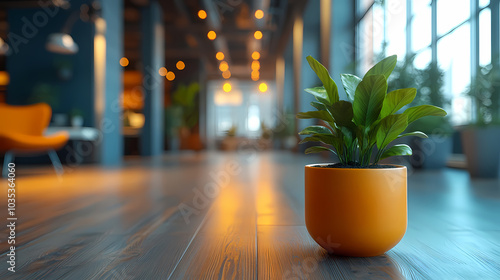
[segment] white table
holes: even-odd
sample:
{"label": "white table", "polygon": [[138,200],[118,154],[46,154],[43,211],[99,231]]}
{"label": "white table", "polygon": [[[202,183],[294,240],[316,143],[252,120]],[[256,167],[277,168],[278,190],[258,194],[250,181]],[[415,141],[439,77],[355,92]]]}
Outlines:
{"label": "white table", "polygon": [[69,135],[69,140],[72,140],[72,147],[70,152],[74,158],[76,164],[80,164],[83,162],[83,158],[86,152],[84,152],[79,148],[75,142],[80,141],[87,141],[94,142],[98,140],[100,132],[98,129],[90,127],[54,127],[50,126],[45,130],[44,135],[48,136],[60,132],[67,132]]}

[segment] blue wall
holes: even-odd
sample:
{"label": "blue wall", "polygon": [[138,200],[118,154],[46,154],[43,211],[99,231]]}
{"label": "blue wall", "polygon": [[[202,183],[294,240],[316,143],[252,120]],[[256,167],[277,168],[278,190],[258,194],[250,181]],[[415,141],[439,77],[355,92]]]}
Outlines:
{"label": "blue wall", "polygon": [[[81,0],[73,0],[71,10],[59,9],[52,18],[44,9],[12,9],[8,11],[9,35],[9,43],[13,52],[7,59],[7,70],[10,75],[10,82],[7,93],[7,103],[18,105],[31,103],[30,97],[36,85],[46,84],[52,88],[58,104],[52,108],[54,113],[70,113],[72,109],[77,108],[83,111],[85,119],[84,125],[94,126],[93,107],[93,44],[94,28],[91,23],[79,20],[74,24],[71,34],[80,49],[76,55],[61,55],[48,52],[45,48],[48,35],[56,32],[60,32],[66,20],[75,9],[79,10],[80,4],[91,1]],[[58,77],[58,73],[55,63],[62,60],[71,64],[73,71],[72,79],[63,80]],[[38,23],[38,26],[33,24],[34,30],[28,28],[26,22]],[[19,42],[16,52],[13,42]],[[20,40],[13,41],[14,36]],[[48,19],[44,26],[44,18]],[[27,33],[22,31],[36,31]],[[21,40],[18,36],[24,37]]]}
{"label": "blue wall", "polygon": [[[320,60],[320,5],[320,1],[309,1],[303,16],[304,27],[303,38],[303,51],[302,58],[301,81],[301,89],[299,89],[300,95],[300,111],[302,112],[315,110],[310,104],[310,102],[315,100],[311,94],[305,92],[304,89],[323,85],[315,73],[310,67],[305,57],[312,55],[315,59]],[[299,120],[299,131],[307,127],[316,123],[314,119]]]}

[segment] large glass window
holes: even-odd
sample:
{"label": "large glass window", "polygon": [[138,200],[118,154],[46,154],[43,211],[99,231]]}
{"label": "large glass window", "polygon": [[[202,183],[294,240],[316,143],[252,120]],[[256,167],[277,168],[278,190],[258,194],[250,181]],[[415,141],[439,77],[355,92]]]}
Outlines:
{"label": "large glass window", "polygon": [[484,66],[490,64],[491,60],[491,12],[489,8],[488,8],[481,11],[479,17],[479,61],[480,65]]}
{"label": "large glass window", "polygon": [[386,0],[386,43],[387,41],[386,54],[389,55],[396,54],[399,58],[403,58],[406,53],[406,2],[399,0]]}
{"label": "large glass window", "polygon": [[[418,69],[425,69],[435,58],[438,65],[444,73],[444,93],[450,97],[451,103],[450,115],[454,124],[464,124],[471,121],[471,103],[468,97],[464,94],[471,81],[472,69],[477,66],[471,63],[477,61],[481,67],[492,63],[492,29],[491,24],[498,15],[491,12],[490,5],[491,0],[413,0],[409,1],[395,0],[376,0],[374,4],[368,0],[358,0],[358,15],[365,15],[364,19],[358,22],[358,37],[357,54],[358,70],[362,73],[370,67],[380,52],[385,55],[397,54],[400,60],[404,59],[405,55],[414,55],[413,66]],[[478,40],[479,52],[470,48]],[[479,33],[470,27],[476,23],[478,24]],[[380,38],[379,26],[384,26],[384,32]],[[470,12],[475,10],[479,11],[478,15]],[[411,18],[406,18],[406,14],[411,14]],[[432,15],[436,15],[435,21]]]}
{"label": "large glass window", "polygon": [[471,66],[470,33],[470,24],[466,23],[455,30],[450,34],[440,39],[437,45],[437,50],[438,64],[445,73],[444,93],[450,97],[452,102],[452,107],[453,113],[450,114],[454,123],[458,124],[465,123],[470,117],[470,113],[468,108],[462,108],[465,104],[463,98],[463,94],[470,82],[471,78]]}
{"label": "large glass window", "polygon": [[437,0],[437,31],[438,35],[442,35],[448,32],[466,20],[470,17],[470,0]]}
{"label": "large glass window", "polygon": [[430,1],[423,0],[421,1],[412,1],[412,34],[411,32],[412,40],[412,51],[416,52],[421,49],[427,47],[431,44],[431,22],[432,24],[431,14],[432,14]]}

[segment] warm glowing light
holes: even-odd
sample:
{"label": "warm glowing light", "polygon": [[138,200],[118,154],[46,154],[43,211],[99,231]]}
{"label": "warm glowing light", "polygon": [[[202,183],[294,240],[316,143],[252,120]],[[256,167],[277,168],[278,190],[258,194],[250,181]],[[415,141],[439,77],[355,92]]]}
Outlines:
{"label": "warm glowing light", "polygon": [[213,40],[216,38],[216,34],[215,31],[209,31],[207,34],[208,39]]}
{"label": "warm glowing light", "polygon": [[260,10],[256,10],[255,13],[255,17],[258,19],[262,19],[264,17],[264,13],[263,11],[259,9]]}
{"label": "warm glowing light", "polygon": [[0,86],[6,86],[8,85],[10,81],[10,77],[7,71],[0,71]]}
{"label": "warm glowing light", "polygon": [[251,67],[252,70],[259,70],[260,68],[260,62],[256,60],[252,62]]}
{"label": "warm glowing light", "polygon": [[182,61],[178,61],[176,64],[177,69],[179,70],[183,70],[185,67],[185,63]]}
{"label": "warm glowing light", "polygon": [[223,88],[224,91],[226,92],[230,92],[232,88],[231,84],[229,83],[224,83]]}
{"label": "warm glowing light", "polygon": [[252,54],[252,59],[256,60],[260,59],[260,53],[258,51],[254,51]]}
{"label": "warm glowing light", "polygon": [[202,10],[199,10],[198,13],[198,17],[201,19],[206,19],[207,15],[206,11]]}
{"label": "warm glowing light", "polygon": [[170,72],[167,72],[166,76],[167,80],[172,81],[175,79],[175,75],[172,71],[168,71]]}
{"label": "warm glowing light", "polygon": [[255,70],[251,72],[251,78],[254,82],[255,81],[259,80],[260,76],[260,72],[257,70]]}
{"label": "warm glowing light", "polygon": [[258,40],[262,39],[263,35],[261,31],[255,31],[254,36],[254,38]]}
{"label": "warm glowing light", "polygon": [[226,61],[222,61],[219,66],[220,71],[225,72],[223,71],[227,71],[229,68],[228,63]]}
{"label": "warm glowing light", "polygon": [[259,86],[259,90],[264,93],[265,92],[267,91],[268,87],[266,83],[261,83]]}
{"label": "warm glowing light", "polygon": [[222,74],[222,77],[225,79],[229,79],[231,77],[231,73],[228,69],[226,72],[225,70]]}
{"label": "warm glowing light", "polygon": [[129,65],[129,61],[126,57],[122,57],[119,62],[122,67],[125,67]]}
{"label": "warm glowing light", "polygon": [[162,76],[166,76],[167,72],[168,72],[166,68],[165,67],[161,67],[158,72],[160,72],[158,73]]}
{"label": "warm glowing light", "polygon": [[216,55],[216,59],[220,61],[224,59],[225,57],[223,53],[221,52],[217,52]]}

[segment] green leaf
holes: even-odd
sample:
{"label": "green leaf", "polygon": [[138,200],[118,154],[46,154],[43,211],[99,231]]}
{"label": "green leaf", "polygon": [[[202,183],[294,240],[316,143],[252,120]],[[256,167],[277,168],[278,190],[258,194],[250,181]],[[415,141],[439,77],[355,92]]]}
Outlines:
{"label": "green leaf", "polygon": [[349,100],[352,101],[354,100],[355,92],[358,85],[361,81],[362,80],[358,77],[354,75],[348,74],[341,74],[341,80],[345,91]]}
{"label": "green leaf", "polygon": [[356,90],[353,104],[354,118],[354,122],[358,125],[365,126],[365,127],[369,126],[378,119],[383,103],[384,98],[387,90],[387,79],[382,75],[370,75],[372,76],[365,77],[359,84]]}
{"label": "green leaf", "polygon": [[404,144],[397,144],[399,145],[395,145],[384,151],[381,157],[381,159],[382,159],[393,156],[407,156],[412,155],[412,150],[408,145]]}
{"label": "green leaf", "polygon": [[340,100],[339,99],[339,98],[337,86],[331,77],[328,71],[324,66],[311,56],[309,56],[306,58],[310,66],[322,82],[325,89],[326,89],[328,96],[327,100],[332,104]]}
{"label": "green leaf", "polygon": [[407,116],[404,114],[399,114],[395,115],[390,115],[385,118],[380,122],[380,126],[377,132],[376,137],[377,141],[376,141],[378,149],[383,149],[391,142],[397,138],[399,134],[403,132],[407,127],[408,123],[407,120]]}
{"label": "green leaf", "polygon": [[[331,102],[329,101],[327,92],[324,87],[315,87],[313,88],[308,88],[304,89],[306,92],[311,94],[318,98],[318,97],[327,102],[324,104],[330,104]],[[319,100],[317,100],[323,103],[325,103]]]}
{"label": "green leaf", "polygon": [[323,120],[327,122],[333,123],[333,119],[331,115],[326,111],[309,111],[307,112],[300,112],[295,116],[299,119],[318,119]]}
{"label": "green leaf", "polygon": [[428,138],[428,136],[424,133],[420,131],[413,131],[415,132],[406,133],[398,136],[397,138],[400,138],[410,136],[415,136],[421,138]]}
{"label": "green leaf", "polygon": [[314,101],[313,101],[309,104],[315,108],[315,109],[320,110],[326,111],[327,110],[326,106],[322,103]]}
{"label": "green leaf", "polygon": [[352,105],[350,102],[346,101],[338,101],[332,105],[332,115],[335,121],[338,125],[348,127],[352,127],[353,125],[352,118],[353,120],[353,110]]}
{"label": "green leaf", "polygon": [[418,106],[409,108],[404,111],[404,112],[408,117],[408,125],[416,120],[426,116],[445,116],[447,115],[446,111],[438,107],[430,105],[420,105]]}
{"label": "green leaf", "polygon": [[305,138],[298,143],[300,144],[308,142],[322,142],[325,144],[336,146],[336,145],[338,142],[338,141],[337,137],[336,137],[331,134],[313,134],[315,135],[311,136]]}
{"label": "green leaf", "polygon": [[387,116],[395,113],[399,110],[404,106],[411,103],[415,97],[417,92],[415,88],[407,88],[403,89],[400,89],[389,92],[385,97],[384,100],[380,116],[381,119]]}
{"label": "green leaf", "polygon": [[328,151],[333,153],[336,154],[336,152],[331,149],[327,148],[328,147],[318,146],[312,146],[314,147],[310,147],[305,150],[305,154],[316,153],[322,152],[324,151]]}
{"label": "green leaf", "polygon": [[318,134],[332,134],[332,132],[327,128],[323,126],[310,126],[308,127],[307,127],[300,132],[299,131],[299,135],[303,135]]}
{"label": "green leaf", "polygon": [[397,62],[397,57],[396,55],[392,55],[382,60],[373,66],[365,75],[363,79],[370,75],[384,75],[387,80],[395,67]]}

